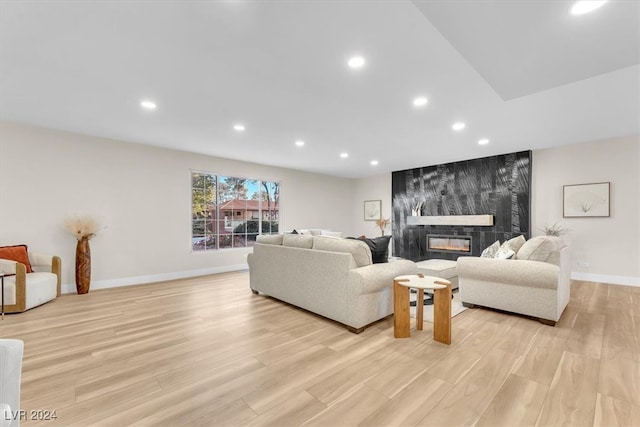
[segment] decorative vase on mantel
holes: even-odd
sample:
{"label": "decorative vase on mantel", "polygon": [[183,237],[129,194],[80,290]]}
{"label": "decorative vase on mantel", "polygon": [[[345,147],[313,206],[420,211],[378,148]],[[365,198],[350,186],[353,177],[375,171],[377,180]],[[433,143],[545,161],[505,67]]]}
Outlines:
{"label": "decorative vase on mantel", "polygon": [[84,294],[89,293],[91,276],[91,258],[89,240],[89,236],[84,236],[77,240],[76,251],[76,268],[75,275],[77,294]]}

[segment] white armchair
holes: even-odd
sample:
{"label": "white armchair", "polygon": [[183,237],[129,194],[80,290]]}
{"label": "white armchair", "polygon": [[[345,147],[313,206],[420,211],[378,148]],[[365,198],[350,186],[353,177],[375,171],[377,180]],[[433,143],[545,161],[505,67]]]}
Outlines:
{"label": "white armchair", "polygon": [[28,252],[28,256],[33,272],[28,274],[24,264],[12,260],[0,259],[0,270],[4,271],[4,300],[6,313],[22,312],[45,303],[61,295],[61,261],[59,257],[36,252]]}
{"label": "white armchair", "polygon": [[20,425],[20,402],[21,372],[24,346],[23,341],[15,339],[0,339],[0,427],[16,427]]}

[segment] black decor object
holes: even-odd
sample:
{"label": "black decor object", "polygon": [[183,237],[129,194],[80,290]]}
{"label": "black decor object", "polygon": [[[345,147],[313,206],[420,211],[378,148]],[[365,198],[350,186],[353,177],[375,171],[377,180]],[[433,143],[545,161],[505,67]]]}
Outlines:
{"label": "black decor object", "polygon": [[372,257],[372,261],[374,264],[379,263],[388,263],[388,254],[389,242],[392,236],[390,235],[383,236],[374,238],[361,238],[347,237],[348,239],[352,239],[364,241],[369,247],[371,251]]}
{"label": "black decor object", "polygon": [[[472,246],[470,255],[479,256],[483,249],[497,240],[503,241],[522,234],[527,240],[530,236],[531,186],[532,151],[519,152],[451,163],[392,172],[392,194],[394,255],[415,261],[435,258],[457,260],[459,253],[427,252],[427,234],[472,236]],[[489,214],[494,216],[494,226],[460,226],[440,225],[434,226],[406,225],[406,218],[411,215],[412,207],[422,202],[422,215],[480,215]]]}

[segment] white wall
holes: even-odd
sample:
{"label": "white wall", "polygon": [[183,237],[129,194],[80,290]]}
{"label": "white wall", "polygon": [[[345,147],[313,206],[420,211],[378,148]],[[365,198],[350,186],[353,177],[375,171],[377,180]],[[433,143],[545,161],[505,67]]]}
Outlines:
{"label": "white wall", "polygon": [[[542,229],[558,221],[572,230],[563,238],[572,248],[572,277],[576,279],[640,286],[640,136],[634,136],[612,140],[592,142],[534,151],[532,167],[532,236],[543,234]],[[611,218],[577,218],[571,219],[562,217],[562,186],[568,184],[590,183],[593,182],[611,182]],[[377,235],[378,231],[362,219],[362,204],[364,200],[379,199],[383,201],[383,214],[385,218],[391,216],[391,173],[356,181],[353,211],[356,234]],[[589,263],[589,267],[578,267],[577,261]]]}
{"label": "white wall", "polygon": [[[75,214],[91,214],[103,219],[107,228],[92,240],[92,289],[245,268],[247,248],[192,254],[190,250],[190,169],[261,179],[282,181],[282,229],[321,227],[341,231],[346,235],[380,236],[380,231],[373,222],[363,220],[363,201],[382,200],[382,216],[391,218],[391,173],[355,180],[344,179],[170,150],[10,123],[3,121],[0,125],[0,245],[27,243],[32,249],[58,254],[63,258],[63,282],[67,291],[73,290],[74,240],[61,226],[65,218]],[[640,285],[640,138],[636,136],[535,151],[533,159],[532,218],[533,234],[541,234],[540,229],[559,220],[572,230],[565,238],[571,245],[573,254],[573,277],[578,279]],[[611,181],[611,218],[562,219],[562,184]],[[577,261],[588,262],[589,268],[577,267]]]}
{"label": "white wall", "polygon": [[[640,286],[640,136],[622,138],[571,145],[556,148],[533,151],[533,175],[532,196],[533,202],[532,225],[534,234],[542,234],[541,229],[558,221],[571,230],[562,238],[570,244],[572,255],[572,277],[577,279]],[[607,218],[563,218],[562,203],[563,185],[590,183],[611,181],[611,216]],[[577,262],[586,262],[588,267],[580,267]]]}
{"label": "white wall", "polygon": [[281,194],[281,229],[322,227],[353,234],[351,215],[354,181],[350,180],[236,161],[5,122],[0,124],[0,245],[27,243],[31,249],[60,255],[63,260],[63,282],[66,291],[74,290],[74,261],[75,239],[65,231],[62,225],[66,217],[78,214],[89,214],[100,218],[107,227],[91,240],[92,262],[92,289],[246,268],[246,255],[251,249],[236,249],[199,253],[190,253],[190,169],[251,178],[282,181]]}
{"label": "white wall", "polygon": [[[354,231],[354,237],[362,235],[369,237],[381,236],[381,230],[376,226],[374,221],[364,221],[364,200],[382,200],[382,209],[381,213],[383,218],[392,218],[391,183],[391,174],[384,174],[376,176],[355,180],[354,203],[351,211]],[[388,235],[392,233],[392,227],[390,223],[385,230],[385,234]]]}

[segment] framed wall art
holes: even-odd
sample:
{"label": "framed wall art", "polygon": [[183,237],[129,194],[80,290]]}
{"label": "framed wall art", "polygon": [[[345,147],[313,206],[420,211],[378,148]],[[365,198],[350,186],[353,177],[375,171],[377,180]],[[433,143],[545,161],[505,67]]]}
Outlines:
{"label": "framed wall art", "polygon": [[381,200],[369,200],[364,202],[364,221],[373,221],[381,219]]}
{"label": "framed wall art", "polygon": [[610,217],[610,182],[603,182],[601,183],[596,183],[572,185],[567,185],[563,186],[563,217],[567,218],[588,217]]}

